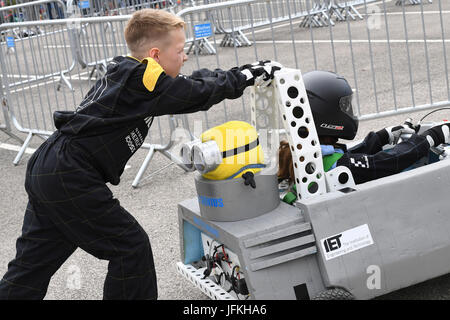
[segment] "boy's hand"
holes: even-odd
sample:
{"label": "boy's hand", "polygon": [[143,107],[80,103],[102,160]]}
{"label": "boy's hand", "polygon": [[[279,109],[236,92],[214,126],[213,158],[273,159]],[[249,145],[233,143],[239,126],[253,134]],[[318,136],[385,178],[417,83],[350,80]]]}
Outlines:
{"label": "boy's hand", "polygon": [[270,85],[271,81],[274,77],[274,72],[281,69],[281,65],[277,63],[273,62],[269,60],[264,60],[266,61],[261,61],[250,64],[244,65],[239,68],[242,73],[246,75],[247,79],[247,86],[257,85],[262,86],[266,86]]}
{"label": "boy's hand", "polygon": [[443,143],[449,143],[450,141],[450,123],[445,123],[433,127],[427,130],[421,134],[421,136],[425,136],[428,141],[430,145],[430,147],[437,146]]}

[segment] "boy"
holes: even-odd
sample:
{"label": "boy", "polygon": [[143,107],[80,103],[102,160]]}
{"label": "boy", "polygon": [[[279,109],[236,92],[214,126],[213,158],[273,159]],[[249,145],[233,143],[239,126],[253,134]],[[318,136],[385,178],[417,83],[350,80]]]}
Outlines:
{"label": "boy", "polygon": [[25,186],[29,199],[23,225],[22,234],[18,239],[16,257],[8,265],[8,270],[0,283],[0,299],[44,299],[50,278],[74,251],[79,247],[98,258],[110,261],[104,285],[103,299],[157,299],[157,286],[153,258],[148,236],[136,220],[120,204],[113,196],[106,183],[117,185],[126,163],[144,141],[154,116],[195,112],[208,109],[225,98],[234,99],[240,97],[247,86],[255,84],[255,79],[271,80],[275,69],[262,62],[257,65],[248,65],[226,71],[201,69],[188,76],[179,76],[179,71],[187,58],[184,52],[185,34],[183,20],[163,10],[145,9],[134,13],[125,29],[125,37],[131,56],[114,58],[108,66],[106,75],[93,86],[75,112],[55,112],[54,119],[58,130],[41,145],[28,162]]}
{"label": "boy", "polygon": [[[350,140],[354,139],[358,128],[358,120],[353,113],[352,103],[353,92],[346,79],[332,72],[318,71],[312,71],[303,75],[304,82],[318,135],[320,141],[323,159],[324,170],[328,171],[338,166],[345,166],[349,168],[356,184],[362,183],[401,172],[411,166],[417,161],[428,154],[430,147],[449,142],[450,138],[449,130],[450,124],[443,124],[430,128],[418,136],[413,129],[406,125],[385,128],[376,132],[370,132],[361,143],[348,150],[345,146],[337,143],[340,138]],[[279,169],[278,174],[279,180],[288,179],[290,183],[295,180],[289,145],[286,141],[281,141],[279,151]],[[410,138],[387,150],[383,150],[383,146],[394,143],[403,134],[411,134]],[[294,202],[296,198],[295,193],[290,193],[286,200],[290,203]]]}

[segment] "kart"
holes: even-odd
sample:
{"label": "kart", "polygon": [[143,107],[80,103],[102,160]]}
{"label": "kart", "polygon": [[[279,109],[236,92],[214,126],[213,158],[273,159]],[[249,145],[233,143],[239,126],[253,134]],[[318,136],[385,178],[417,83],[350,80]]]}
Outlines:
{"label": "kart", "polygon": [[[326,300],[371,299],[446,274],[450,272],[450,218],[445,202],[450,185],[450,146],[442,145],[431,149],[429,155],[404,172],[368,182],[356,185],[349,169],[341,166],[324,173],[318,139],[300,70],[283,68],[275,74],[272,85],[264,87],[255,86],[251,88],[252,122],[260,134],[266,135],[269,165],[255,176],[256,189],[246,186],[241,179],[209,181],[196,172],[194,177],[198,197],[184,200],[178,204],[179,229],[181,256],[176,266],[179,273],[210,298],[219,300],[304,299]],[[276,172],[276,147],[283,132],[287,137],[291,148],[297,185],[298,199],[292,206],[280,201]],[[434,123],[422,122],[419,132],[431,127]],[[301,113],[293,111],[298,107],[302,109]],[[280,117],[284,127],[278,127]]]}

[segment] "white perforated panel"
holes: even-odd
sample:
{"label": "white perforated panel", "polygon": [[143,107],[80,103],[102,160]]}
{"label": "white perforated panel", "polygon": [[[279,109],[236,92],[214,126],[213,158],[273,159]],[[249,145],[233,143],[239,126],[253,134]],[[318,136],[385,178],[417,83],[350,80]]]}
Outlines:
{"label": "white perforated panel", "polygon": [[278,110],[277,105],[275,101],[275,96],[274,91],[272,86],[264,87],[252,86],[250,95],[251,101],[251,123],[258,131],[261,129],[268,129],[266,130],[278,129],[279,123]]}
{"label": "white perforated panel", "polygon": [[329,171],[325,175],[326,177],[327,191],[330,192],[341,190],[345,188],[355,188],[355,183],[351,172],[349,168],[343,166],[339,166]]}
{"label": "white perforated panel", "polygon": [[256,129],[258,131],[260,143],[263,148],[265,161],[268,166],[264,171],[277,171],[277,153],[279,144],[280,124],[279,108],[275,98],[274,86],[265,87],[253,86],[252,85],[250,93],[251,113],[251,123]]}
{"label": "white perforated panel", "polygon": [[284,68],[275,73],[274,84],[275,101],[278,103],[280,112],[291,148],[291,152],[293,156],[293,160],[298,196],[299,200],[326,193],[326,186],[320,145],[318,137],[300,70]]}

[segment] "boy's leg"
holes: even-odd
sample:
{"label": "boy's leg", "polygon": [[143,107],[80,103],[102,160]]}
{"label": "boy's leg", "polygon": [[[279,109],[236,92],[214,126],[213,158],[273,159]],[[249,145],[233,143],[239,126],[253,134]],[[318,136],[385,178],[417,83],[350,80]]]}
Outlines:
{"label": "boy's leg", "polygon": [[8,269],[6,273],[0,281],[0,299],[43,299],[47,291],[47,288],[51,277],[74,251],[77,247],[69,242],[64,236],[45,215],[35,210],[30,202],[29,202],[25,213],[21,236],[17,239],[16,246],[16,257],[8,265]]}
{"label": "boy's leg", "polygon": [[156,275],[150,243],[147,234],[132,215],[127,212],[113,196],[107,185],[97,179],[92,179],[92,172],[86,171],[75,174],[59,174],[47,177],[45,185],[55,186],[59,180],[62,187],[52,193],[44,191],[46,198],[40,197],[41,201],[38,205],[41,211],[45,211],[56,226],[72,243],[98,258],[109,261],[108,270],[104,285],[104,299],[157,299]]}
{"label": "boy's leg", "polygon": [[104,299],[149,299],[153,300],[157,299],[157,287],[156,274],[150,242],[147,234],[137,222],[132,222],[129,220],[134,219],[124,208],[120,208],[117,214],[127,218],[129,227],[116,237],[108,240],[99,242],[93,250],[97,251],[99,247],[112,245],[116,248],[111,257],[105,256],[109,261],[108,268],[108,272],[105,280],[103,296]]}
{"label": "boy's leg", "polygon": [[109,265],[104,288],[104,298],[111,299],[157,299],[156,274],[148,235],[139,224],[119,203],[105,183],[101,174],[86,160],[87,156],[65,137],[56,135],[49,139],[29,162],[25,186],[36,211],[45,214],[65,237],[73,244],[100,259],[109,260]]}
{"label": "boy's leg", "polygon": [[[104,299],[121,299],[125,300],[132,299],[157,299],[157,292],[156,275],[150,242],[147,234],[131,214],[119,205],[119,201],[107,195],[109,190],[106,186],[104,191],[98,190],[89,194],[78,202],[68,205],[61,211],[66,214],[64,218],[70,220],[59,225],[62,231],[82,249],[100,259],[109,261],[107,274],[104,285]],[[58,211],[55,210],[53,218],[60,219]],[[83,217],[75,217],[83,211]],[[72,214],[71,218],[67,213]]]}

